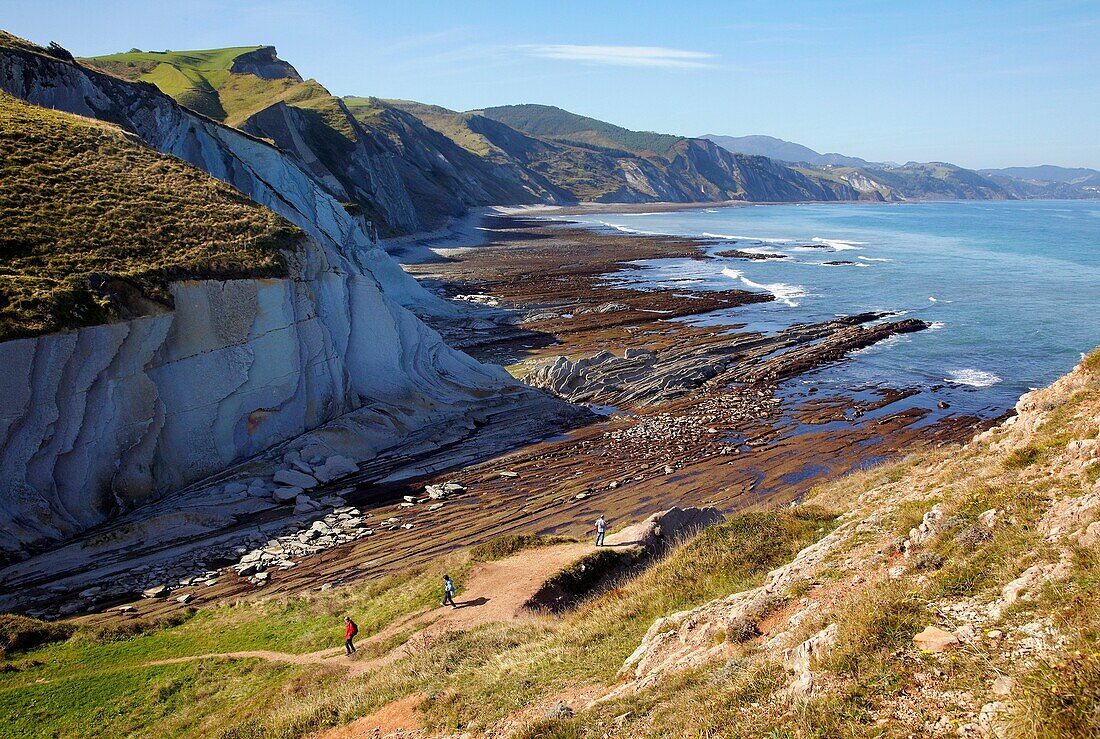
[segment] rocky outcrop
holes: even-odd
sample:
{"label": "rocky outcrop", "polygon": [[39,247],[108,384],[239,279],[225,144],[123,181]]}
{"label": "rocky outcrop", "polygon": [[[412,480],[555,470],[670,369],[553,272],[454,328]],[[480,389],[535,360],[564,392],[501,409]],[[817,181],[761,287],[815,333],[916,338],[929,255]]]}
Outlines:
{"label": "rocky outcrop", "polygon": [[280,79],[290,79],[301,82],[302,78],[291,64],[278,58],[274,46],[265,46],[250,52],[247,52],[236,57],[230,69],[230,73],[241,74],[252,74],[263,79],[271,80]]}
{"label": "rocky outcrop", "polygon": [[768,336],[738,334],[697,345],[670,348],[657,352],[635,348],[625,350],[622,357],[606,350],[590,357],[575,359],[559,356],[533,370],[525,379],[528,384],[549,390],[574,402],[595,402],[613,405],[652,405],[680,397],[707,383],[745,383],[763,385],[775,383],[839,359],[849,352],[868,346],[892,335],[922,330],[927,325],[915,319],[873,323],[884,315],[869,313],[839,318],[816,324],[798,325]]}
{"label": "rocky outcrop", "polygon": [[456,308],[424,290],[372,242],[363,228],[314,178],[269,144],[189,112],[148,85],[130,83],[34,52],[0,47],[0,88],[29,102],[116,123],[153,148],[188,161],[300,226],[310,237],[289,260],[291,280],[180,281],[172,285],[174,312],[0,345],[4,372],[0,374],[0,550],[7,559],[20,556],[30,547],[72,536],[120,512],[175,490],[358,408],[378,409],[358,430],[359,459],[393,445],[411,431],[463,415],[475,401],[516,385],[501,369],[483,365],[452,349],[405,307],[436,316],[454,315]]}

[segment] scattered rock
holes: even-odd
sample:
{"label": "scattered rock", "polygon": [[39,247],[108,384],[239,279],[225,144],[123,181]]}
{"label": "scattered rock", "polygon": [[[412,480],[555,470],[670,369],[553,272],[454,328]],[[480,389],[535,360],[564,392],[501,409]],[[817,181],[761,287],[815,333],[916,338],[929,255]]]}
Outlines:
{"label": "scattered rock", "polygon": [[501,471],[498,473],[500,477],[512,479],[518,478],[519,474],[513,471]]}
{"label": "scattered rock", "polygon": [[359,471],[358,465],[349,458],[339,455],[333,455],[326,460],[324,464],[314,469],[313,474],[320,482],[327,483],[342,477]]}
{"label": "scattered rock", "polygon": [[274,481],[290,487],[295,487],[303,489],[310,489],[314,487],[318,484],[318,480],[313,476],[294,469],[289,469],[276,472],[273,477]]}
{"label": "scattered rock", "polygon": [[283,487],[275,489],[272,493],[272,498],[275,502],[283,504],[294,502],[297,497],[303,493],[302,487]]}
{"label": "scattered rock", "polygon": [[169,589],[166,585],[158,585],[148,588],[142,592],[142,597],[147,598],[161,598],[166,597],[169,593]]}
{"label": "scattered rock", "polygon": [[562,700],[546,709],[545,718],[552,720],[563,720],[572,717],[574,714],[573,710]]}
{"label": "scattered rock", "polygon": [[933,625],[928,625],[922,632],[913,637],[913,641],[916,646],[922,650],[933,653],[938,653],[942,652],[958,643],[958,638],[953,634],[943,630]]}
{"label": "scattered rock", "polygon": [[814,676],[810,668],[812,661],[816,658],[823,656],[829,652],[835,644],[838,630],[836,624],[831,624],[813,635],[797,646],[784,652],[784,662],[786,669],[794,675],[794,679],[787,689],[791,695],[804,696],[810,694],[814,686]]}
{"label": "scattered rock", "polygon": [[180,596],[176,598],[178,602],[185,605],[191,602],[193,598],[192,594],[188,593]]}

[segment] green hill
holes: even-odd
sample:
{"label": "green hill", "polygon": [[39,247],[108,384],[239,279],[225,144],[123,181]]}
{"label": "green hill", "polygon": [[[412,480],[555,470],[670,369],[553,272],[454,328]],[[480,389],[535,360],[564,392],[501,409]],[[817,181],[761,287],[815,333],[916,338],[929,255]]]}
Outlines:
{"label": "green hill", "polygon": [[556,107],[536,104],[522,104],[488,108],[475,112],[519,130],[536,136],[582,143],[644,154],[650,153],[665,156],[684,137],[645,131],[634,131],[602,121],[572,113]]}
{"label": "green hill", "polygon": [[249,46],[209,50],[150,52],[134,51],[84,59],[80,62],[126,79],[149,82],[187,107],[211,118],[237,127],[254,113],[277,102],[300,103],[332,96],[314,80],[303,81],[294,68],[276,57],[274,48],[269,46]]}
{"label": "green hill", "polygon": [[281,250],[293,246],[301,236],[297,228],[233,189],[184,162],[146,148],[115,126],[30,105],[0,92],[0,236],[0,341],[104,322],[169,307],[168,280],[192,277],[233,277],[285,274]]}

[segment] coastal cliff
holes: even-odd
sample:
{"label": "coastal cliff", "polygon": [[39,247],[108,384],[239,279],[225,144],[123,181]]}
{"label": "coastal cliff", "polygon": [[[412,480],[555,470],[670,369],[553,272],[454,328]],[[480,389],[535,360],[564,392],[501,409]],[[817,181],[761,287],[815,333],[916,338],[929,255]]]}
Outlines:
{"label": "coastal cliff", "polygon": [[203,279],[201,272],[169,282],[171,309],[65,332],[0,343],[3,364],[0,439],[3,557],[12,559],[45,542],[67,538],[118,513],[182,487],[355,409],[374,408],[377,433],[363,432],[362,455],[390,446],[418,428],[462,416],[477,400],[517,385],[501,369],[481,364],[450,347],[405,306],[428,316],[452,316],[457,309],[423,289],[370,240],[362,218],[353,217],[313,178],[270,144],[187,111],[149,85],[129,83],[29,49],[1,46],[0,88],[31,103],[113,123],[142,144],[191,163],[298,226],[307,238],[283,254],[287,278]]}

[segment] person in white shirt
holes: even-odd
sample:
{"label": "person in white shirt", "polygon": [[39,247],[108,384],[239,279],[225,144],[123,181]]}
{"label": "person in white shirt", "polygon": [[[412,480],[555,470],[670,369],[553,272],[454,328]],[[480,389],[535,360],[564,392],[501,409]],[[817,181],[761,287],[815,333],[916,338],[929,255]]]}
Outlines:
{"label": "person in white shirt", "polygon": [[603,547],[607,524],[604,515],[601,514],[595,523],[596,536],[595,545]]}

